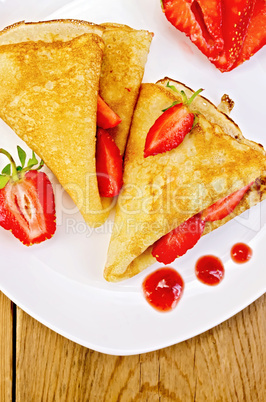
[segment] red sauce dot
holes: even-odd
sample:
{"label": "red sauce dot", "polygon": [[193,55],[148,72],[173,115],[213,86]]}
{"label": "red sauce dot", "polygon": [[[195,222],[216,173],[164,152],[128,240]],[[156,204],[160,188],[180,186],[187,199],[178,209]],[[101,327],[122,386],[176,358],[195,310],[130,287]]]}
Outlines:
{"label": "red sauce dot", "polygon": [[243,243],[238,243],[234,245],[231,250],[231,257],[234,262],[239,263],[244,263],[250,260],[252,256],[252,249],[247,245]]}
{"label": "red sauce dot", "polygon": [[144,295],[149,304],[154,308],[162,312],[170,311],[175,308],[181,297],[184,289],[184,283],[182,278],[177,271],[169,267],[164,267],[166,268],[161,268],[155,271],[145,278],[142,285]]}
{"label": "red sauce dot", "polygon": [[197,278],[203,283],[207,285],[211,285],[211,286],[219,284],[222,280],[224,276],[224,267],[220,259],[212,255],[207,255],[202,257],[196,262],[195,271]]}

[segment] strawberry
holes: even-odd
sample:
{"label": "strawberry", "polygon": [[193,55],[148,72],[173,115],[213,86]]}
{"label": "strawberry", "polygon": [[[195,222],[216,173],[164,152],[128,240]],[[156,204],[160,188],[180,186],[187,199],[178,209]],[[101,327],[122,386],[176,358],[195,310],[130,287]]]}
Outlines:
{"label": "strawberry", "polygon": [[201,218],[200,214],[197,214],[181,224],[176,228],[158,240],[154,245],[152,250],[152,254],[158,261],[163,263],[168,264],[172,262],[178,257],[183,255],[197,243],[201,236],[204,230],[205,222]]}
{"label": "strawberry", "polygon": [[167,19],[173,25],[179,30],[189,36],[192,42],[200,49],[202,53],[209,57],[216,58],[223,48],[222,28],[221,4],[221,0],[200,0],[196,1],[190,0],[162,0],[163,10]]}
{"label": "strawberry", "polygon": [[106,129],[112,128],[116,126],[122,121],[118,115],[112,110],[102,98],[98,95],[97,102],[97,126]]}
{"label": "strawberry", "polygon": [[246,192],[247,192],[253,183],[251,183],[241,189],[236,191],[228,196],[221,199],[206,209],[202,212],[201,217],[204,221],[210,221],[210,222],[223,219],[225,217],[230,214],[234,210],[241,200]]}
{"label": "strawberry", "polygon": [[29,161],[27,167],[24,167],[26,156],[25,152],[19,147],[17,147],[21,165],[17,167],[12,156],[6,151],[0,148],[0,153],[5,155],[9,158],[10,162],[3,170],[0,176],[0,224],[4,229],[8,230],[26,246],[43,242],[45,239],[50,239],[55,232],[56,228],[54,195],[51,183],[45,173],[37,171],[44,165],[42,160],[37,168],[33,168],[38,162],[33,151],[32,157]]}
{"label": "strawberry", "polygon": [[241,53],[248,29],[249,24],[252,16],[255,2],[254,0],[240,0],[232,2],[231,0],[223,0],[223,28],[224,48],[222,53],[216,59],[211,61],[223,72],[232,70]]}
{"label": "strawberry", "polygon": [[122,176],[122,168],[123,162],[122,157],[118,148],[110,134],[104,129],[98,128],[97,133],[96,158],[96,165],[98,184],[100,195],[104,197],[113,197],[119,194],[121,188],[123,183]]}
{"label": "strawberry", "polygon": [[239,58],[234,66],[235,67],[240,64],[247,60],[265,45],[266,45],[266,30],[261,28],[266,26],[266,0],[256,0],[255,2],[253,14],[248,28],[246,38],[243,45],[242,51]]}
{"label": "strawberry", "polygon": [[163,10],[167,18],[175,27],[189,36],[191,40],[209,59],[222,72],[230,71],[248,59],[266,44],[266,32],[263,28],[266,23],[266,0],[179,0],[162,0]]}
{"label": "strawberry", "polygon": [[[163,110],[163,114],[158,118],[150,129],[147,135],[145,144],[144,155],[145,158],[152,155],[155,155],[169,151],[177,147],[183,141],[185,137],[191,130],[194,124],[195,115],[189,111],[188,107],[194,99],[202,90],[202,88],[192,95],[190,99],[188,99],[182,90],[183,103],[174,102],[169,108]],[[168,87],[173,87],[168,84]]]}

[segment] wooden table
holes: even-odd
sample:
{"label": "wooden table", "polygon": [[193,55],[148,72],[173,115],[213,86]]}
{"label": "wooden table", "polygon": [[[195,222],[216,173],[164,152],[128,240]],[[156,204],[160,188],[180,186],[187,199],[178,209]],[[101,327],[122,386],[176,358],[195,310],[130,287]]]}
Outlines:
{"label": "wooden table", "polygon": [[108,356],[82,347],[62,337],[40,324],[14,305],[0,291],[0,372],[1,376],[0,389],[0,402],[16,401],[23,402],[56,401],[88,401],[92,402],[113,401],[185,401],[250,401],[254,402],[266,400],[266,322],[265,317],[266,295],[226,322],[203,334],[180,344],[150,353],[125,357]]}

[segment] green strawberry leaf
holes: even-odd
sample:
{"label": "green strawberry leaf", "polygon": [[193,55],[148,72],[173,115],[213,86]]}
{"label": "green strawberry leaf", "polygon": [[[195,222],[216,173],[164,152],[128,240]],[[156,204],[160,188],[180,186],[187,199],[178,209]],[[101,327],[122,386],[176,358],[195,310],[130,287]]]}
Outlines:
{"label": "green strawberry leaf", "polygon": [[[201,88],[199,89],[195,92],[193,94],[187,101],[187,105],[190,105],[193,101],[198,95],[199,94],[205,89]],[[183,92],[182,90],[181,92]]]}
{"label": "green strawberry leaf", "polygon": [[3,189],[6,185],[10,179],[10,177],[5,175],[0,175],[0,189]]}
{"label": "green strawberry leaf", "polygon": [[182,90],[180,91],[183,101],[183,103],[186,105],[188,105],[188,99],[186,93]]}
{"label": "green strawberry leaf", "polygon": [[174,85],[170,85],[169,81],[168,80],[166,87],[169,88],[175,92],[179,92]]}
{"label": "green strawberry leaf", "polygon": [[32,158],[30,158],[28,162],[27,167],[31,167],[36,165],[37,163],[38,165],[38,161],[35,155],[34,151],[32,151]]}
{"label": "green strawberry leaf", "polygon": [[2,171],[2,174],[6,175],[10,175],[11,173],[11,164],[9,164],[5,166]]}
{"label": "green strawberry leaf", "polygon": [[179,101],[174,101],[170,106],[162,110],[162,112],[164,112],[176,105],[180,103]]}
{"label": "green strawberry leaf", "polygon": [[195,127],[199,120],[198,115],[196,114],[194,114],[194,119],[192,127],[192,129]]}
{"label": "green strawberry leaf", "polygon": [[21,147],[17,146],[18,155],[21,163],[21,167],[23,168],[25,164],[26,158],[26,153]]}
{"label": "green strawberry leaf", "polygon": [[42,160],[41,160],[39,165],[36,169],[36,170],[40,170],[44,165],[44,161]]}

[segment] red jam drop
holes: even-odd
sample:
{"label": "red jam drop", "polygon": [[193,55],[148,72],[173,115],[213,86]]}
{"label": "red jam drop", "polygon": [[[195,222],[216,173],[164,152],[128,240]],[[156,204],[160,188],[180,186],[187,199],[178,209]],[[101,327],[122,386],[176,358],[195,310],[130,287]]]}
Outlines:
{"label": "red jam drop", "polygon": [[234,262],[239,263],[245,263],[249,261],[251,259],[252,255],[252,250],[249,246],[244,243],[238,243],[234,245],[231,250],[231,257]]}
{"label": "red jam drop", "polygon": [[197,278],[204,284],[213,286],[214,285],[218,285],[222,280],[224,276],[224,267],[221,261],[218,257],[211,255],[207,255],[202,257],[196,262],[195,271]]}
{"label": "red jam drop", "polygon": [[177,271],[169,267],[164,267],[166,268],[161,268],[155,271],[145,278],[142,285],[145,298],[152,307],[159,311],[164,312],[169,311],[175,308],[181,297],[183,293],[184,287],[184,282],[182,278]]}

